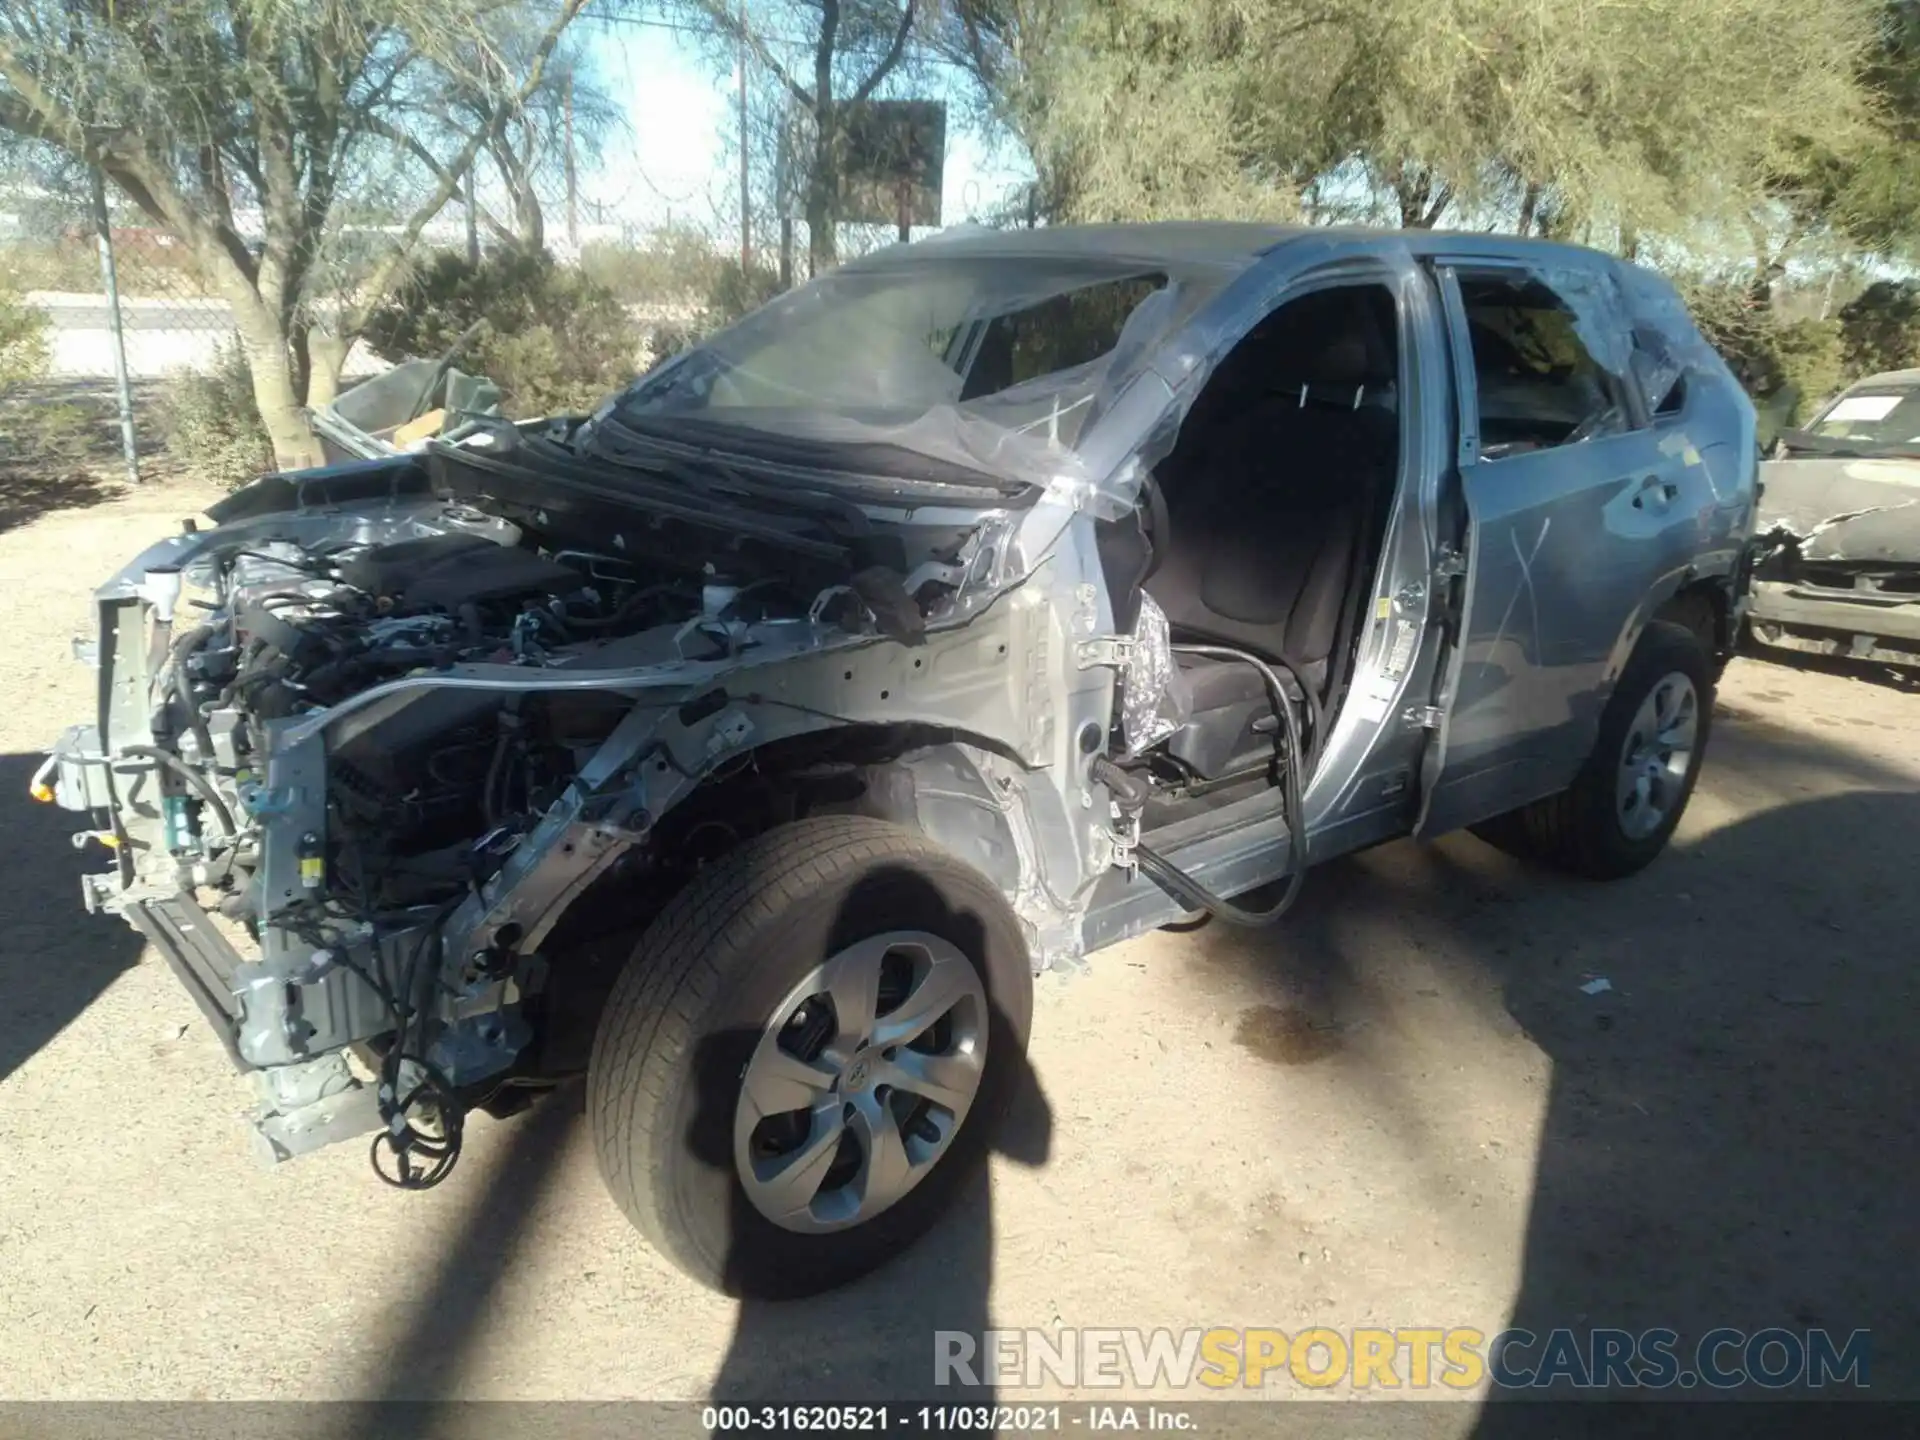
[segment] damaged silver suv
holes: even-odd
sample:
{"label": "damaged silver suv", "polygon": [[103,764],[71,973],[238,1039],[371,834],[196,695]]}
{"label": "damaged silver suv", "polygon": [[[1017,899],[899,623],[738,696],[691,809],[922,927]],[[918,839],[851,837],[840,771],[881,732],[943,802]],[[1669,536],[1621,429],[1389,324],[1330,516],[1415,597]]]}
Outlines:
{"label": "damaged silver suv", "polygon": [[62,736],[35,789],[90,817],[110,864],[86,883],[87,905],[133,922],[182,980],[259,1094],[258,1143],[276,1161],[357,1135],[395,1184],[432,1185],[454,1165],[469,1111],[506,1112],[582,1071],[604,1179],[641,1232],[692,1275],[736,1293],[805,1294],[860,1274],[911,1242],[980,1161],[1022,1066],[1035,975],[1197,911],[1243,926],[1278,920],[1313,862],[1396,837],[1473,826],[1493,842],[1595,878],[1635,872],[1667,843],[1702,763],[1718,664],[1739,621],[1757,464],[1753,411],[1664,281],[1599,253],[1495,237],[1188,225],[953,234],[844,266],[661,367],[585,419],[456,423],[424,453],[260,479],[131,563],[98,592],[99,715]]}

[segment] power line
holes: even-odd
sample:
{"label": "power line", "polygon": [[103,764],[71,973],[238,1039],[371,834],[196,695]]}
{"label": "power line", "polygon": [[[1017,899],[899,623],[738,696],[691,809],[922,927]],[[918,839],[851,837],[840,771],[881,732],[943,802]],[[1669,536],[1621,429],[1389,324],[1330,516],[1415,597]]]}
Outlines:
{"label": "power line", "polygon": [[[610,28],[652,29],[711,40],[734,41],[735,32],[716,26],[622,14],[599,14],[589,10],[582,13],[574,24],[596,24]],[[755,39],[764,44],[779,45],[810,52],[817,48],[817,40],[768,32],[756,28],[753,32]],[[915,62],[954,71],[971,76],[973,72],[964,63],[936,55],[922,53],[915,56]]]}

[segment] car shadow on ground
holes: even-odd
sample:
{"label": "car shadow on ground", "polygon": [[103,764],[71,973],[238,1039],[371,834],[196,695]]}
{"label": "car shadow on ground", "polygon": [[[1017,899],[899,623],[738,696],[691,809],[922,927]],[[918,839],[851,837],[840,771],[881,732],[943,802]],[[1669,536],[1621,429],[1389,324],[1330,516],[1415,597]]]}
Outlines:
{"label": "car shadow on ground", "polygon": [[[1711,1329],[1830,1331],[1837,1346],[1867,1329],[1872,1398],[1920,1398],[1920,1301],[1902,1257],[1920,1253],[1915,1135],[1920,1132],[1920,1028],[1912,1023],[1920,894],[1910,879],[1920,846],[1920,797],[1912,778],[1774,726],[1742,726],[1717,740],[1712,777],[1773,790],[1781,803],[1676,846],[1640,876],[1610,885],[1572,881],[1519,864],[1462,834],[1431,845],[1400,844],[1316,868],[1300,904],[1279,928],[1250,939],[1213,928],[1195,938],[1287,1002],[1261,1011],[1308,1017],[1282,1034],[1241,1035],[1242,1044],[1282,1064],[1313,1063],[1352,1025],[1391,1048],[1440,993],[1478,1009],[1494,1034],[1516,1025],[1552,1066],[1527,1215],[1520,1285],[1505,1325],[1545,1338],[1555,1329],[1677,1330],[1681,1371],[1692,1372],[1693,1346]],[[1413,1148],[1432,1127],[1419,1091],[1362,1069],[1370,1111]],[[1415,981],[1355,940],[1354,916],[1390,914],[1441,980]],[[1543,1434],[1537,1408],[1498,1401],[1571,1397],[1572,1379],[1545,1389],[1501,1390],[1479,1414],[1477,1435]],[[1810,765],[1865,789],[1799,801],[1790,777]],[[1544,1358],[1539,1344],[1511,1352],[1521,1372]],[[1583,992],[1601,955],[1609,989]],[[1665,1395],[1711,1394],[1680,1382]]]}
{"label": "car shadow on ground", "polygon": [[[947,1403],[991,1399],[990,1393],[957,1382],[934,1390],[935,1332],[949,1329],[976,1337],[988,1327],[993,1251],[992,1181],[983,1169],[964,1188],[930,1234],[886,1265],[851,1285],[807,1301],[743,1301],[711,1392],[715,1402],[839,1403],[938,1398]],[[456,1400],[472,1351],[504,1279],[527,1247],[538,1244],[539,1214],[562,1168],[561,1157],[587,1130],[580,1084],[570,1084],[511,1119],[508,1143],[487,1165],[484,1177],[469,1173],[454,1182],[485,1186],[468,1218],[444,1250],[427,1284],[408,1288],[406,1323],[383,1353],[380,1369],[368,1386],[370,1402],[402,1409],[385,1415],[406,1434],[409,1414],[425,1434],[433,1430],[430,1413],[411,1413],[416,1404]],[[1023,1164],[1044,1163],[1052,1118],[1030,1070],[1025,1070],[1012,1109],[997,1133],[996,1150]],[[358,1434],[356,1418],[343,1433]]]}
{"label": "car shadow on ground", "polygon": [[[936,1336],[957,1331],[975,1345],[988,1327],[994,1228],[991,1170],[979,1165],[926,1235],[851,1285],[801,1300],[748,1299],[739,1303],[730,1342],[708,1393],[716,1404],[835,1404],[936,1399],[947,1404],[992,1401],[992,1392],[957,1371],[936,1387]],[[569,1148],[588,1139],[583,1085],[574,1081],[513,1118],[505,1150],[489,1160],[485,1177],[461,1176],[468,1185],[485,1185],[471,1217],[441,1256],[431,1282],[408,1298],[409,1320],[386,1351],[371,1390],[391,1433],[408,1433],[409,1422],[430,1431],[432,1415],[413,1406],[454,1399],[494,1298],[522,1248],[537,1241],[541,1209]],[[705,1166],[731,1170],[733,1158],[727,1143],[737,1076],[759,1033],[722,1030],[701,1043],[685,1142]],[[1050,1152],[1053,1115],[1026,1056],[1016,1053],[1005,1117],[991,1132],[990,1153],[1024,1166],[1043,1166]],[[749,1202],[736,1184],[729,1233],[743,1236],[758,1218],[744,1213]],[[569,1033],[559,1052],[584,1060],[588,1049],[581,1036]],[[839,922],[859,930],[856,890]],[[627,954],[632,943],[610,939],[595,950]],[[731,1275],[749,1261],[729,1252],[722,1266]]]}
{"label": "car shadow on ground", "polygon": [[[1908,881],[1920,841],[1920,797],[1911,778],[1778,726],[1742,725],[1716,740],[1712,776],[1777,790],[1779,804],[1681,844],[1643,875],[1611,886],[1572,882],[1513,862],[1467,836],[1391,847],[1316,868],[1300,905],[1277,930],[1223,944],[1218,925],[1193,936],[1198,963],[1242,966],[1246,983],[1329,1020],[1409,999],[1407,977],[1351,939],[1351,917],[1391,914],[1458,997],[1509,1030],[1515,1023],[1552,1064],[1525,1232],[1521,1282],[1506,1323],[1544,1336],[1556,1327],[1673,1328],[1686,1346],[1714,1327],[1870,1330],[1873,1395],[1920,1395],[1920,1306],[1901,1258],[1920,1252],[1920,1218],[1912,1204],[1920,1030],[1911,1023],[1920,894]],[[979,1331],[989,1325],[993,1198],[984,1174],[930,1235],[863,1281],[806,1302],[743,1304],[713,1398],[841,1401],[927,1394],[936,1329]],[[520,1246],[537,1242],[535,1214],[561,1151],[583,1122],[577,1092],[566,1091],[523,1115],[464,1232],[451,1243],[372,1388],[382,1400],[449,1399],[492,1296]],[[999,1145],[1026,1164],[1045,1160],[1050,1124],[1044,1099],[1028,1081]],[[1283,1066],[1315,1063],[1335,1043],[1310,1023],[1239,1038]],[[1380,1083],[1369,1107],[1418,1144],[1423,1097]],[[1584,995],[1582,957],[1539,942],[1543,933],[1604,947],[1610,991]],[[1488,1404],[1476,1423],[1485,1435],[1541,1433],[1534,1408]],[[1853,791],[1801,802],[1789,778],[1818,767]]]}
{"label": "car shadow on ground", "polygon": [[38,755],[0,755],[0,874],[7,882],[0,889],[0,1080],[27,1061],[90,1005],[120,974],[138,962],[141,946],[137,933],[117,918],[88,915],[82,907],[80,877],[88,871],[110,869],[109,853],[96,845],[78,853],[70,837],[84,826],[84,817],[28,799],[28,785],[45,757]]}

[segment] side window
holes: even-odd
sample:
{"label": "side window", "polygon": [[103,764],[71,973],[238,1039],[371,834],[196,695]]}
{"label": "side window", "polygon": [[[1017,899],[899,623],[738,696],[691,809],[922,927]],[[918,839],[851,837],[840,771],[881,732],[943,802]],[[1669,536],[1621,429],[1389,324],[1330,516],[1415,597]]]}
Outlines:
{"label": "side window", "polygon": [[1603,313],[1584,324],[1569,299],[1536,275],[1518,272],[1461,272],[1458,277],[1474,362],[1482,458],[1491,459],[1574,443],[1628,429],[1630,422],[1622,376],[1600,360],[1589,341],[1594,325],[1608,323]]}
{"label": "side window", "polygon": [[1645,402],[1647,412],[1658,419],[1680,414],[1685,404],[1686,378],[1685,367],[1673,352],[1673,348],[1660,333],[1648,326],[1636,326],[1633,333],[1634,346],[1631,359],[1633,377]]}

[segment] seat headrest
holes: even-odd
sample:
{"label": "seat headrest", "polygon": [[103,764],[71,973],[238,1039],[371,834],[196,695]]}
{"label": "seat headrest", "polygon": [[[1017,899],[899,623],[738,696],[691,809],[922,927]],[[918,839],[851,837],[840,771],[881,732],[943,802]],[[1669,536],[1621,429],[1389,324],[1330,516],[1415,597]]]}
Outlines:
{"label": "seat headrest", "polygon": [[1349,332],[1337,336],[1306,364],[1304,378],[1315,384],[1338,387],[1359,387],[1390,378],[1390,373],[1383,375],[1374,363],[1367,340],[1360,334]]}

